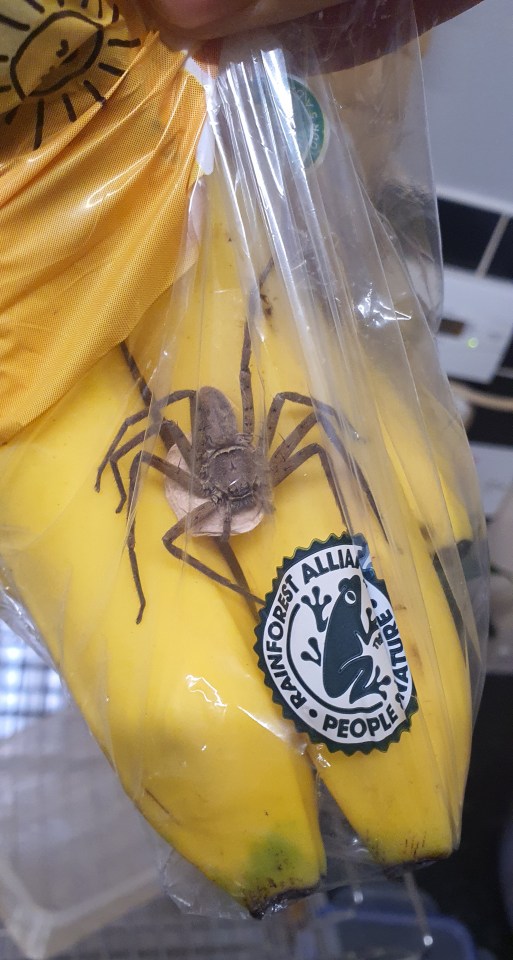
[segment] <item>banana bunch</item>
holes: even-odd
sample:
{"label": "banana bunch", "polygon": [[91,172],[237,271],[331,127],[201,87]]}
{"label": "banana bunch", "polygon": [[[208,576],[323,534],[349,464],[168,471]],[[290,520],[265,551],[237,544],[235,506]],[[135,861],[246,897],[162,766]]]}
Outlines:
{"label": "banana bunch", "polygon": [[[355,443],[337,465],[341,495],[320,450],[328,448],[326,433],[301,398],[309,395],[301,358],[291,343],[283,294],[272,271],[261,288],[263,334],[256,356],[243,360],[248,303],[238,284],[232,241],[218,202],[207,268],[200,270],[182,322],[163,330],[167,302],[158,300],[122,350],[113,348],[64,398],[0,449],[0,519],[2,560],[66,684],[128,794],[157,833],[256,916],[278,901],[316,889],[327,867],[319,823],[316,781],[320,777],[354,830],[379,863],[392,864],[447,856],[457,843],[471,736],[471,696],[468,666],[457,622],[432,557],[455,541],[473,539],[471,523],[445,464],[443,451],[426,452],[413,412],[402,409],[393,385],[369,367],[377,419],[364,444]],[[208,525],[211,515],[166,539],[180,519],[196,510],[194,482],[188,492],[175,479],[185,467],[176,450],[199,426],[191,422],[191,394],[200,384],[221,391],[240,423],[250,374],[257,439],[273,398],[280,397],[268,451],[272,508],[262,496],[261,511],[238,532],[234,513],[228,554]],[[358,609],[351,630],[365,642],[335,670],[333,709],[322,707],[322,643],[337,651],[336,627],[362,584],[352,569],[340,570],[366,552],[355,535],[364,535],[370,567],[368,621]],[[382,624],[391,623],[392,611],[399,645],[393,679],[386,675]],[[363,726],[381,741],[341,750],[347,728],[358,738]],[[255,649],[255,611],[259,617],[260,661],[268,652],[276,667],[265,676]],[[151,396],[172,426],[159,433],[150,409]],[[344,721],[335,705],[345,696],[358,720]],[[228,409],[220,400],[217,421],[207,429],[228,429]],[[297,649],[285,667],[284,622]],[[168,337],[169,370],[158,366],[164,334]],[[291,610],[308,625],[297,641]],[[401,723],[388,740],[384,730],[402,710]],[[373,456],[382,469],[376,489],[371,481]],[[302,679],[308,695],[293,671],[300,661],[308,671]],[[374,720],[361,720],[360,702]],[[364,477],[373,495],[362,493]]]}

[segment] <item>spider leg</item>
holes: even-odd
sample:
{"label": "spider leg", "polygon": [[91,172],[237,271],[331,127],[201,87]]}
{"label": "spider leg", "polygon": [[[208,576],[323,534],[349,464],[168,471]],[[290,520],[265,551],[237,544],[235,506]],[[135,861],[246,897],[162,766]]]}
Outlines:
{"label": "spider leg", "polygon": [[[219,584],[227,587],[242,595],[246,600],[256,618],[255,602],[263,606],[263,600],[251,593],[244,574],[228,542],[221,542],[219,538],[212,538],[229,566],[237,582],[233,582],[210,568],[175,545],[174,541],[190,526],[200,525],[218,508],[212,501],[204,502],[180,519],[163,537],[163,543],[172,555],[185,562]],[[134,498],[137,478],[141,463],[145,462],[176,482],[186,489],[191,489],[194,494],[199,496],[203,495],[203,490],[198,480],[178,467],[144,450],[135,456],[130,469],[130,480],[127,509],[129,516]],[[135,517],[131,518],[127,538],[127,544],[132,574],[139,601],[139,610],[136,623],[141,623],[146,601],[141,581],[136,551],[135,528]]]}
{"label": "spider leg", "polygon": [[140,576],[136,552],[135,533],[135,517],[131,516],[131,510],[134,499],[137,479],[141,463],[146,463],[181,485],[184,489],[191,490],[194,494],[199,496],[203,495],[203,491],[198,481],[181,468],[145,451],[140,451],[133,459],[130,470],[127,511],[129,518],[129,527],[127,537],[127,545],[132,573],[140,605],[136,622],[140,624],[146,603]]}
{"label": "spider leg", "polygon": [[227,542],[229,539],[231,531],[232,515],[232,509],[230,501],[226,501],[224,505],[223,527],[222,532],[220,539],[223,542]]}
{"label": "spider leg", "polygon": [[313,407],[312,399],[305,395],[294,392],[287,391],[276,394],[268,410],[266,428],[266,439],[267,449],[269,450],[273,442],[284,403],[288,400],[291,402]]}
{"label": "spider leg", "polygon": [[134,498],[138,472],[142,463],[146,463],[177,483],[184,489],[196,496],[204,499],[204,490],[199,480],[193,475],[184,470],[180,467],[154,454],[143,450],[135,456],[130,468],[128,501],[127,508],[129,514]]}
{"label": "spider leg", "polygon": [[126,346],[126,342],[122,342],[119,346],[131,374],[139,390],[144,403],[148,409],[154,402],[159,410],[171,403],[182,398],[195,396],[196,391],[192,390],[187,390],[177,391],[162,398],[156,401],[150,388],[147,382],[140,371],[135,359]]}
{"label": "spider leg", "polygon": [[248,323],[246,322],[244,326],[244,335],[239,378],[243,417],[242,422],[242,430],[243,434],[251,438],[253,437],[255,424],[254,405],[250,367],[251,351],[251,341]]}
{"label": "spider leg", "polygon": [[344,526],[348,526],[345,519],[346,509],[342,503],[335,482],[331,461],[327,452],[318,442],[312,442],[290,456],[285,456],[273,462],[271,472],[271,480],[273,487],[277,486],[313,456],[318,455]]}
{"label": "spider leg", "polygon": [[376,502],[362,470],[355,458],[349,455],[340,438],[332,422],[320,412],[319,421],[327,437],[341,456],[346,464],[349,470],[353,472],[371,507],[381,528],[386,540],[388,540]]}
{"label": "spider leg", "polygon": [[342,520],[343,524],[347,525],[345,519],[347,512],[347,507],[341,503],[341,499],[335,482],[332,464],[326,450],[317,442],[311,443],[294,453],[298,444],[317,423],[317,414],[313,411],[304,418],[278,446],[270,459],[269,466],[272,487],[276,486],[314,455],[318,455]]}
{"label": "spider leg", "polygon": [[[273,441],[282,409],[286,400],[315,408],[313,416],[348,467],[355,475],[376,517],[385,536],[386,536],[376,503],[362,470],[356,460],[348,454],[336,428],[338,418],[335,410],[327,404],[318,401],[314,401],[306,395],[290,392],[281,392],[276,395],[269,409],[267,420],[267,442],[269,447]],[[313,427],[314,423],[306,417],[282,442],[272,455],[270,462],[271,470],[275,455],[279,458],[289,456],[292,450],[303,436]],[[355,436],[357,432],[348,424]],[[300,435],[299,440],[295,439],[299,430]]]}
{"label": "spider leg", "polygon": [[97,471],[95,486],[96,491],[100,490],[101,479],[104,469],[110,461],[120,441],[128,428],[134,424],[139,422],[148,416],[148,409],[143,409],[125,419],[116,434],[100,464]]}
{"label": "spider leg", "polygon": [[126,342],[121,342],[120,347],[121,351],[133,378],[139,389],[142,398],[148,410],[153,403],[160,411],[170,404],[184,398],[189,398],[191,402],[191,419],[193,411],[192,406],[196,396],[196,390],[179,390],[165,396],[157,400],[154,399],[153,394],[147,382],[140,371],[135,359],[126,346]]}
{"label": "spider leg", "polygon": [[257,284],[250,294],[248,305],[248,318],[244,325],[244,330],[239,379],[242,407],[242,431],[244,435],[253,438],[255,425],[254,402],[250,365],[252,349],[250,331],[250,322],[254,318],[261,301],[262,287],[275,264],[271,257],[259,277]]}
{"label": "spider leg", "polygon": [[119,346],[131,374],[138,388],[144,403],[149,407],[152,399],[152,393],[145,379],[142,375],[135,359],[128,349],[126,342],[121,342]]}
{"label": "spider leg", "polygon": [[205,520],[218,508],[212,501],[208,501],[183,517],[167,531],[163,538],[164,545],[171,555],[191,566],[218,584],[228,588],[242,596],[248,601],[263,605],[264,601],[250,592],[243,573],[229,545],[218,538],[214,538],[222,554],[227,560],[235,576],[240,576],[242,582],[239,584],[218,573],[182,549],[176,546],[175,542],[185,531],[188,526],[193,526]]}
{"label": "spider leg", "polygon": [[[168,450],[175,444],[176,444],[190,471],[192,471],[192,445],[182,430],[175,421],[163,418],[160,434]],[[159,401],[158,404],[159,409],[163,409],[171,404],[183,399],[189,399],[190,411],[191,433],[194,437],[194,423],[195,407],[197,392],[196,390],[178,390]]]}
{"label": "spider leg", "polygon": [[[109,461],[115,481],[117,487],[120,495],[120,500],[116,509],[116,513],[120,513],[127,499],[127,495],[118,464],[119,460],[144,441],[145,437],[154,435],[159,432],[160,424],[154,424],[140,432],[124,444],[111,456]],[[100,490],[98,478],[94,489]]]}
{"label": "spider leg", "polygon": [[[328,404],[318,400],[313,400],[307,395],[289,391],[282,391],[275,395],[268,412],[267,419],[267,445],[269,449],[274,439],[280,415],[285,402],[288,401],[306,406],[311,407],[317,412],[318,419],[324,423],[323,416],[329,415],[334,419],[335,423],[338,421],[338,416],[334,408]],[[347,425],[356,436],[356,431],[352,428],[350,423],[346,421]]]}
{"label": "spider leg", "polygon": [[229,501],[224,504],[225,508],[223,520],[223,529],[220,537],[211,537],[212,540],[228,565],[236,582],[244,591],[244,595],[249,607],[251,613],[255,620],[258,620],[258,615],[252,595],[244,573],[230,544],[229,539],[231,531],[232,515],[232,507]]}
{"label": "spider leg", "polygon": [[[251,593],[245,575],[229,542],[219,538],[212,538],[213,541],[229,567],[235,580],[244,590],[244,597],[252,615],[257,622],[258,614],[254,598]],[[258,602],[263,606],[263,599]]]}
{"label": "spider leg", "polygon": [[[121,512],[127,498],[126,491],[117,462],[128,454],[137,446],[144,442],[145,438],[157,435],[163,436],[165,430],[168,449],[176,444],[186,463],[190,467],[192,448],[190,442],[181,429],[174,421],[160,420],[149,425],[145,430],[141,431],[111,454],[109,461],[112,471],[120,496],[120,500],[116,509],[117,513]],[[95,488],[99,493],[100,487],[100,475],[98,473]]]}
{"label": "spider leg", "polygon": [[[187,465],[191,470],[192,450],[191,443],[178,425],[174,421],[166,419],[154,419],[146,429],[140,432],[120,447],[118,446],[127,429],[131,426],[149,416],[149,411],[144,409],[129,417],[124,421],[110,445],[98,469],[95,484],[95,491],[100,492],[101,478],[105,467],[110,463],[114,477],[120,496],[120,501],[115,511],[120,513],[126,500],[126,491],[117,465],[119,460],[138,445],[143,442],[146,436],[160,435],[169,450],[176,443]],[[158,400],[155,404],[159,410],[183,399],[189,399],[191,407],[191,420],[192,410],[196,395],[196,390],[178,390]]]}
{"label": "spider leg", "polygon": [[317,418],[315,413],[311,412],[283,439],[270,458],[269,465],[272,473],[274,464],[287,459],[306,435],[317,423]]}

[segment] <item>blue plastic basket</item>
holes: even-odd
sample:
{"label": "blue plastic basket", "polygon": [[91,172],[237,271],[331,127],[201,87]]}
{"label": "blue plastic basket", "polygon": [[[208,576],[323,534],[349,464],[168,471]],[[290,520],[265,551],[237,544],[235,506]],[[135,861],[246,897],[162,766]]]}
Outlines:
{"label": "blue plastic basket", "polygon": [[341,959],[348,956],[364,960],[378,958],[382,960],[478,960],[476,949],[468,930],[456,920],[441,915],[429,916],[429,935],[422,936],[416,917],[405,912],[375,912],[363,909],[359,909],[349,912],[334,910],[331,921],[336,927],[341,947]]}

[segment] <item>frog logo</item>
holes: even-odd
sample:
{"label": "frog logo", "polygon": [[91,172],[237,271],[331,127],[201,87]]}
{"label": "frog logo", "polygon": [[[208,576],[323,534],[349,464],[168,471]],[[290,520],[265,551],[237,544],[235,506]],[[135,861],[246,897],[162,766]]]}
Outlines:
{"label": "frog logo", "polygon": [[280,704],[285,716],[293,720],[298,730],[307,733],[313,741],[325,743],[331,751],[340,750],[348,754],[384,750],[410,728],[412,715],[417,708],[415,689],[402,642],[384,583],[377,579],[371,565],[368,547],[364,537],[331,536],[325,543],[314,542],[308,550],[297,550],[293,558],[284,560],[268,596],[256,630],[259,665],[276,702]]}

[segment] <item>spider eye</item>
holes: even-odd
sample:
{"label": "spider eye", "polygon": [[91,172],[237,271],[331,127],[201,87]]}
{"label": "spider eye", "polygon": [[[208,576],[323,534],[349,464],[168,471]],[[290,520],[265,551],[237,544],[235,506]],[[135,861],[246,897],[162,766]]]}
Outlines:
{"label": "spider eye", "polygon": [[348,604],[352,605],[356,603],[357,599],[356,593],[352,590],[348,590],[345,595],[345,599]]}

